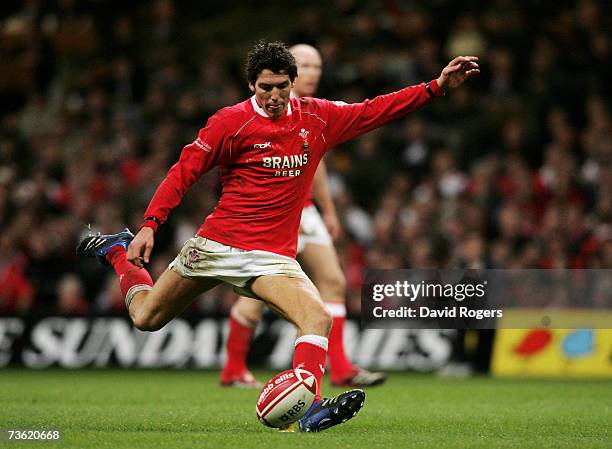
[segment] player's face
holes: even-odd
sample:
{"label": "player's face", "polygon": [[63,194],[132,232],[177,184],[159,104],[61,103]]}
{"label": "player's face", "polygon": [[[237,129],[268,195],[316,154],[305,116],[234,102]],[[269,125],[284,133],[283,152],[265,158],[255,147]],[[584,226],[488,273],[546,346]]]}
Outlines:
{"label": "player's face", "polygon": [[301,97],[306,96],[314,96],[317,89],[322,72],[322,60],[317,50],[308,46],[300,47],[294,49],[292,52],[296,60],[298,71],[298,76],[295,81],[294,86],[294,90],[297,95]]}
{"label": "player's face", "polygon": [[288,74],[279,73],[275,73],[268,69],[264,69],[259,75],[254,85],[250,82],[249,87],[255,94],[258,105],[263,108],[266,113],[271,117],[276,118],[280,117],[284,112],[287,106],[289,99],[291,90],[293,86]]}

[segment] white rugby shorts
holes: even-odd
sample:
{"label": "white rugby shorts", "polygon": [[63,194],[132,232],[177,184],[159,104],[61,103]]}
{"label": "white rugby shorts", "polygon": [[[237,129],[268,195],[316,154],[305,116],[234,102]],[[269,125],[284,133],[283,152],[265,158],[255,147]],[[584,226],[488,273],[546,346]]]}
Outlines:
{"label": "white rugby shorts", "polygon": [[302,252],[306,244],[316,244],[328,246],[332,246],[333,244],[332,239],[326,227],[320,214],[314,205],[310,205],[302,210],[297,249],[298,254]]}
{"label": "white rugby shorts", "polygon": [[245,250],[233,247],[200,236],[196,236],[186,241],[176,258],[170,263],[169,268],[186,278],[192,279],[203,278],[214,278],[234,286],[234,291],[241,295],[259,299],[250,289],[248,283],[251,278],[267,275],[276,275],[308,279],[297,261],[292,258],[261,250]]}

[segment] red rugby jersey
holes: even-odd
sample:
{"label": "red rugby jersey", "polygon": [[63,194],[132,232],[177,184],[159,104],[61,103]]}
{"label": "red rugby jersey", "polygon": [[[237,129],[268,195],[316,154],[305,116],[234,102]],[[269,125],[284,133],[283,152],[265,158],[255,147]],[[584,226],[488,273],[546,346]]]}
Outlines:
{"label": "red rugby jersey", "polygon": [[[370,131],[423,106],[431,100],[424,83],[359,103],[351,104],[312,98],[290,99],[285,115],[275,119],[268,117],[257,104],[254,97],[216,112],[199,132],[195,141],[185,146],[177,163],[173,165],[157,189],[145,213],[145,217],[154,217],[160,223],[164,223],[172,209],[177,206],[188,189],[201,175],[218,164],[221,170],[222,194],[215,209],[205,220],[197,234],[239,249],[262,250],[294,258],[302,208],[311,190],[313,177],[320,160],[326,151],[350,139]],[[436,96],[442,94],[435,80],[429,83]],[[146,219],[143,225],[157,229],[157,222]]]}

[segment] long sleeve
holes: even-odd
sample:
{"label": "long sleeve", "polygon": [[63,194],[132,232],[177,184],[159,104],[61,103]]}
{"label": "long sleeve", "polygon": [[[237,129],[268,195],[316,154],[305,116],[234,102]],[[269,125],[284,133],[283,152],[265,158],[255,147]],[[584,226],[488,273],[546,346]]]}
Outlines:
{"label": "long sleeve", "polygon": [[158,225],[163,224],[172,210],[178,205],[192,184],[198,180],[200,176],[209,170],[217,164],[222,153],[225,136],[224,128],[219,120],[213,116],[208,121],[205,127],[200,130],[195,141],[185,146],[182,151],[179,160],[170,169],[167,175],[158,187],[144,215],[145,219],[143,226],[147,226],[157,230]]}
{"label": "long sleeve", "polygon": [[[432,98],[427,91],[425,82],[414,86],[407,87],[396,92],[378,96],[373,99],[364,101],[360,103],[347,104],[342,102],[333,102],[326,100],[320,100],[323,107],[326,111],[327,123],[325,135],[329,148],[380,127],[392,120],[403,116],[420,108],[430,102]],[[442,93],[435,79],[429,83],[434,96],[441,96]]]}

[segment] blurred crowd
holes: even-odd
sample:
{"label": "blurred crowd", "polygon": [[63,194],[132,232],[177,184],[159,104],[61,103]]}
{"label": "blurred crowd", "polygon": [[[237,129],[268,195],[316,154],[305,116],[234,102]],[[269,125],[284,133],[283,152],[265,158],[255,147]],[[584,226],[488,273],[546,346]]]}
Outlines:
{"label": "blurred crowd", "polygon": [[[242,71],[245,54],[257,38],[279,39],[289,43],[307,42],[320,49],[325,66],[319,97],[352,102],[434,78],[454,55],[479,55],[483,75],[451,95],[410,116],[335,149],[327,156],[330,184],[345,231],[337,243],[348,282],[350,311],[358,311],[361,282],[366,268],[460,267],[483,268],[612,268],[612,63],[612,9],[608,3],[589,0],[526,3],[518,0],[468,1],[440,0],[424,2],[335,0],[288,3],[280,1],[215,5],[214,10],[197,2],[166,0],[124,2],[96,0],[27,0],[0,8],[0,312],[21,314],[34,312],[67,314],[124,313],[124,304],[114,274],[92,260],[76,259],[74,248],[89,222],[97,232],[114,233],[127,226],[136,231],[152,193],[180,152],[214,111],[250,96]],[[151,271],[156,279],[214,206],[220,189],[215,170],[195,185],[157,236]],[[193,307],[203,312],[226,313],[234,300],[232,290],[221,288],[205,294]]]}

